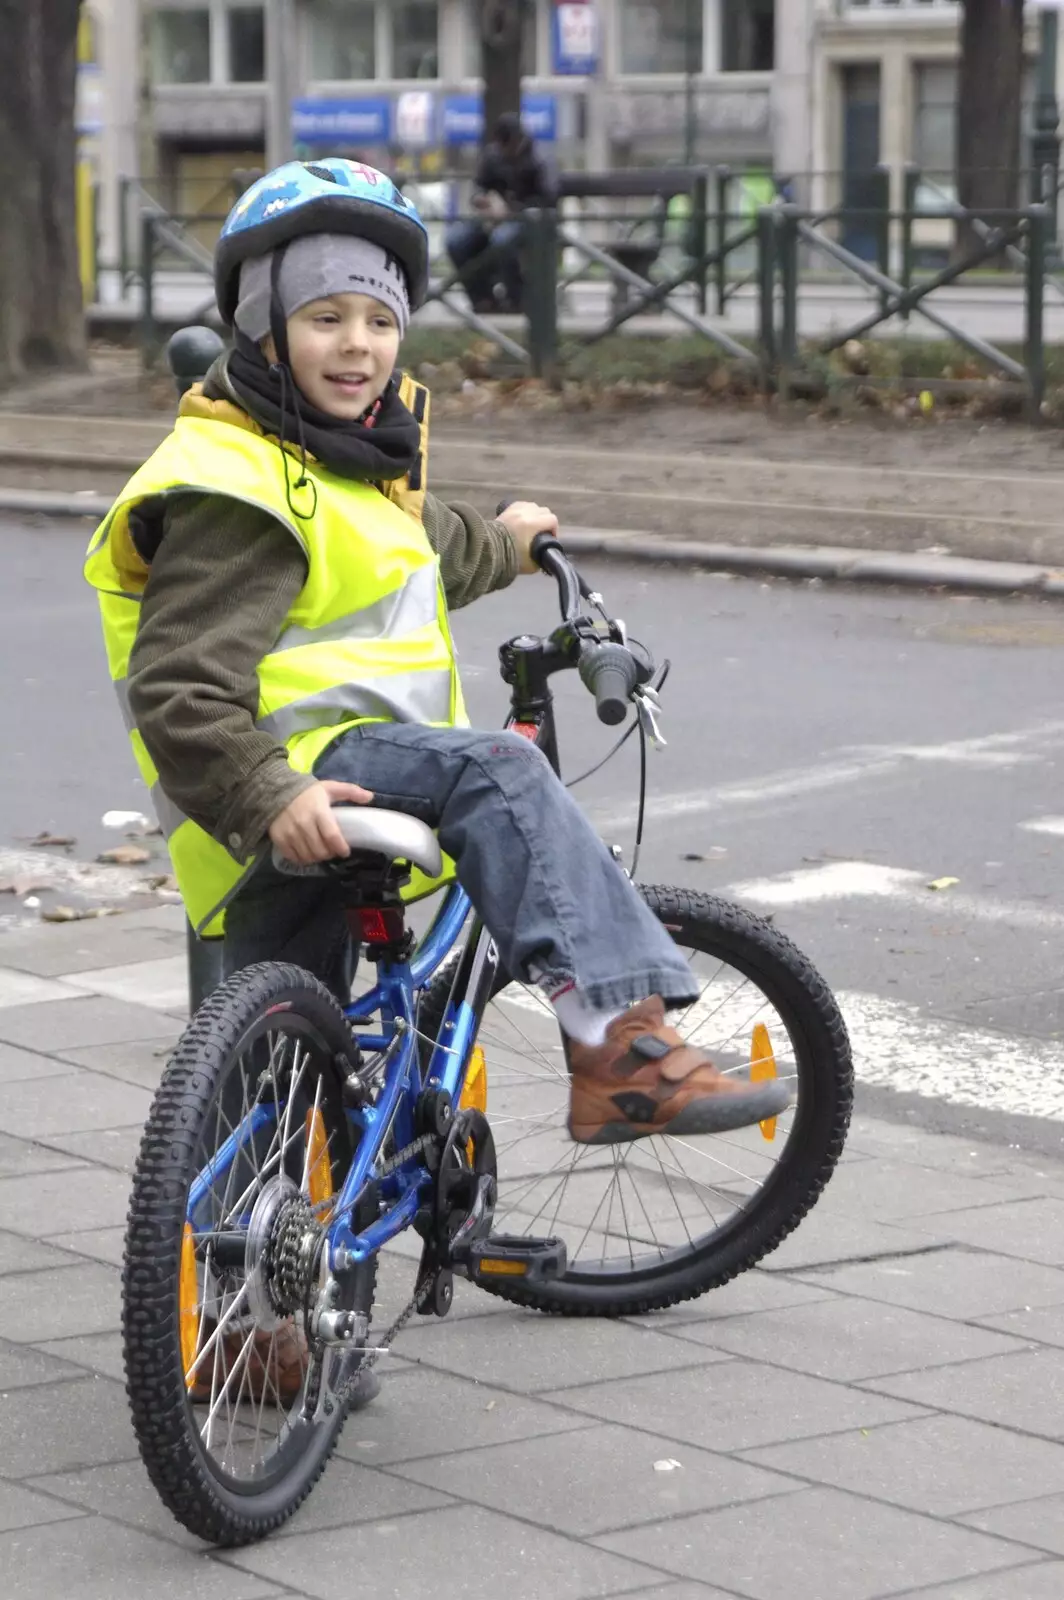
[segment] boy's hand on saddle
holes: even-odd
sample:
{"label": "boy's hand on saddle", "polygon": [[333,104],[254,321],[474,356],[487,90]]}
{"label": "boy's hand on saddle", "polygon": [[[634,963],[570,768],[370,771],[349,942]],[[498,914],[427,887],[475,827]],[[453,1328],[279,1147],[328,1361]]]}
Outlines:
{"label": "boy's hand on saddle", "polygon": [[557,536],[559,528],[558,517],[547,508],[531,502],[514,501],[498,518],[509,531],[518,553],[520,572],[530,574],[541,570],[531,556],[530,549],[532,541],[538,533],[547,532]]}
{"label": "boy's hand on saddle", "polygon": [[268,829],[271,842],[284,858],[299,865],[309,865],[350,854],[350,849],[332,813],[332,806],[336,804],[366,805],[372,802],[374,795],[359,785],[324,779],[303,790],[274,820]]}

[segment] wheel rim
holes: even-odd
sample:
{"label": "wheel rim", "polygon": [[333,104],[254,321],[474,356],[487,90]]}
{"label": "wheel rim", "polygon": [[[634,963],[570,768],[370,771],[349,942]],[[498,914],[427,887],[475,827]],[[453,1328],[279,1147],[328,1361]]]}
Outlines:
{"label": "wheel rim", "polygon": [[787,1111],[765,1123],[728,1133],[698,1137],[659,1135],[618,1146],[574,1145],[565,1129],[570,1084],[554,1013],[538,990],[512,984],[489,1005],[478,1037],[486,1055],[490,1089],[487,1109],[498,1153],[499,1195],[494,1227],[498,1233],[563,1238],[567,1249],[566,1283],[602,1286],[657,1277],[724,1243],[776,1181],[803,1114],[803,1050],[782,1011],[750,970],[685,945],[677,938],[701,985],[698,1000],[669,1019],[688,1043],[704,1049],[725,1074],[763,1081],[775,1078],[789,1083],[796,1097]]}
{"label": "wheel rim", "polygon": [[[347,1156],[346,1127],[325,1044],[303,1020],[291,1014],[283,1023],[266,1021],[254,1025],[228,1063],[200,1132],[192,1170],[209,1181],[182,1230],[178,1279],[179,1342],[188,1401],[199,1448],[213,1476],[237,1493],[260,1493],[284,1476],[306,1448],[322,1383],[330,1388],[339,1378],[335,1359],[320,1360],[309,1348],[306,1311],[322,1269],[309,1258],[310,1245],[328,1217]],[[240,1139],[238,1156],[224,1167],[216,1156],[252,1117],[265,1113],[262,1126],[251,1139]],[[301,1304],[271,1299],[296,1282],[307,1287]],[[283,1280],[279,1262],[295,1263]]]}

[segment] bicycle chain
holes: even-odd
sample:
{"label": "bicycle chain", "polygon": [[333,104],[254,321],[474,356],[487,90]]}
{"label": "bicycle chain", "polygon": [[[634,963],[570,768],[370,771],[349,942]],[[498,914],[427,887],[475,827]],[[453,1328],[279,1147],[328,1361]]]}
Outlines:
{"label": "bicycle chain", "polygon": [[[424,1302],[431,1289],[435,1277],[433,1273],[416,1283],[413,1296],[392,1323],[379,1338],[378,1348],[371,1350],[359,1365],[358,1372],[364,1372],[372,1368]],[[399,1151],[381,1166],[376,1175],[379,1179],[384,1178],[414,1157],[424,1152],[439,1142],[437,1135],[429,1133],[422,1136]]]}

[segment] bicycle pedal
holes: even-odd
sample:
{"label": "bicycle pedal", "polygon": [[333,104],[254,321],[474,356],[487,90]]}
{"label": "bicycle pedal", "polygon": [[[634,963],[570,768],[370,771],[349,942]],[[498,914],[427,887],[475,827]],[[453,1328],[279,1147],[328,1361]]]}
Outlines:
{"label": "bicycle pedal", "polygon": [[559,1279],[566,1272],[567,1256],[564,1241],[554,1238],[536,1239],[519,1236],[498,1235],[471,1242],[462,1269],[473,1283],[495,1284],[504,1279],[520,1279],[528,1283],[541,1284]]}

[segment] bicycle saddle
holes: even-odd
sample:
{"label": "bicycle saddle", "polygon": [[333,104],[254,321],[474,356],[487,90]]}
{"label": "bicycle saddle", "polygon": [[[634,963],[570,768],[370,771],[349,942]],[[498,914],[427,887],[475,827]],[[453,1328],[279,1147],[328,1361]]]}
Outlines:
{"label": "bicycle saddle", "polygon": [[[390,860],[406,861],[419,868],[429,877],[438,877],[442,870],[442,854],[436,836],[428,826],[414,818],[397,811],[359,806],[341,806],[333,808],[333,815],[352,852],[377,855]],[[303,868],[287,861],[274,850],[272,859],[280,871],[295,875],[318,875],[327,872],[326,864]]]}

